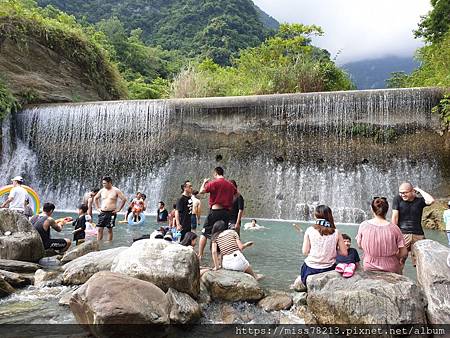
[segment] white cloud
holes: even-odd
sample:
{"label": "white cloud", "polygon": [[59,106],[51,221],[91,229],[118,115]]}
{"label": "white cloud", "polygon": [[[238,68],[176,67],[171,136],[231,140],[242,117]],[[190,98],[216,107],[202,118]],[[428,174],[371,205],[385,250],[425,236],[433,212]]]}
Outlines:
{"label": "white cloud", "polygon": [[341,63],[379,57],[387,55],[412,56],[415,50],[422,45],[421,41],[414,38],[412,30],[416,29],[421,15],[425,15],[431,8],[430,0],[294,0],[254,0],[255,4],[280,22],[314,24],[321,26],[325,32],[324,36],[314,39],[314,44],[330,51],[333,57],[340,51],[337,61]]}

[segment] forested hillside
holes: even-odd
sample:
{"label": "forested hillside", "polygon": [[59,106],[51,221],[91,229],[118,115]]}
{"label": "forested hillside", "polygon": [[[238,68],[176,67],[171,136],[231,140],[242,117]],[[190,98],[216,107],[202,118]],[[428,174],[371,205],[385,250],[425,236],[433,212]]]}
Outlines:
{"label": "forested hillside", "polygon": [[269,30],[262,23],[252,0],[206,0],[202,1],[192,0],[53,0],[38,0],[39,5],[44,6],[51,4],[67,13],[75,15],[78,19],[85,18],[92,24],[115,16],[123,23],[125,30],[129,33],[134,29],[142,29],[142,39],[147,45],[158,46],[168,50],[180,50],[187,58],[199,55],[213,59],[217,63],[224,65],[229,64],[231,56],[235,56],[240,49],[256,46],[266,38]]}

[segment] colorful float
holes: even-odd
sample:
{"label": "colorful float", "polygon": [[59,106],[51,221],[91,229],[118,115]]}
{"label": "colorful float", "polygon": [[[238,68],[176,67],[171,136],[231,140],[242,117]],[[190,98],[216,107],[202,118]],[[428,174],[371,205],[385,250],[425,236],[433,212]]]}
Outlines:
{"label": "colorful float", "polygon": [[[29,202],[30,200],[30,206],[35,214],[39,214],[40,208],[40,200],[38,194],[30,187],[25,185],[21,185],[27,192],[30,197]],[[7,185],[0,188],[0,200],[2,199],[4,195],[9,195],[10,192],[13,187],[13,185]]]}

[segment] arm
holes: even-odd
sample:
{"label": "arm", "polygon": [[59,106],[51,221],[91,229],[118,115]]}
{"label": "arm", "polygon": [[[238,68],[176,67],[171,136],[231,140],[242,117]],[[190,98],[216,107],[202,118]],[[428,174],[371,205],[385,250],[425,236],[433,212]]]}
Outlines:
{"label": "arm", "polygon": [[254,243],[251,241],[247,242],[243,244],[237,235],[236,240],[236,242],[238,247],[240,251],[242,251],[246,248],[252,246]]}
{"label": "arm", "polygon": [[199,194],[203,194],[207,192],[206,189],[206,185],[209,180],[208,178],[205,178],[203,181],[199,191]]}
{"label": "arm", "polygon": [[423,190],[417,187],[416,187],[413,189],[421,194],[421,195],[425,200],[426,205],[430,205],[435,202],[435,199],[429,194]]}
{"label": "arm", "polygon": [[125,195],[124,196],[123,192],[118,189],[117,188],[118,196],[122,201],[122,203],[120,205],[119,209],[116,209],[115,212],[117,213],[121,211],[127,201],[127,199]]}
{"label": "arm", "polygon": [[398,253],[397,252],[397,256],[400,260],[402,259],[408,255],[408,251],[406,247],[400,247]]}
{"label": "arm", "polygon": [[100,206],[99,202],[101,195],[101,193],[103,189],[102,189],[95,195],[93,203],[95,204],[96,208],[96,209],[100,211]]}
{"label": "arm", "polygon": [[344,240],[341,234],[339,232],[338,237],[338,251],[339,255],[343,256],[347,256],[348,254],[348,250],[344,242]]}
{"label": "arm", "polygon": [[214,270],[220,269],[220,262],[217,251],[217,244],[216,242],[212,242],[212,248],[211,248],[214,265]]}
{"label": "arm", "polygon": [[53,218],[49,218],[44,222],[44,226],[47,225],[47,227],[50,227],[54,229],[55,231],[60,232],[63,230],[64,223],[63,221],[61,222],[56,223],[56,222]]}
{"label": "arm", "polygon": [[174,224],[179,231],[182,230],[182,225],[181,227],[180,220],[179,211],[177,208],[175,211],[175,224]]}
{"label": "arm", "polygon": [[307,233],[305,233],[304,238],[302,249],[302,253],[306,256],[309,254],[311,247],[309,236]]}
{"label": "arm", "polygon": [[8,197],[6,201],[0,206],[2,208],[7,208],[12,200],[13,200],[13,197],[11,196],[9,197]]}
{"label": "arm", "polygon": [[399,211],[397,210],[392,210],[392,216],[391,220],[392,224],[397,225],[398,225],[399,215]]}

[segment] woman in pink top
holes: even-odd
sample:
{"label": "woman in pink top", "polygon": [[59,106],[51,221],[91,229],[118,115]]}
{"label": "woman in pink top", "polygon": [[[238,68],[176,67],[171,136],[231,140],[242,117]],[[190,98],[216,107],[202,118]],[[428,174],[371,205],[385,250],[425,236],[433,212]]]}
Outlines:
{"label": "woman in pink top", "polygon": [[364,255],[363,262],[364,270],[393,272],[401,274],[400,258],[407,256],[407,250],[404,243],[404,239],[399,227],[387,221],[385,217],[389,208],[386,198],[382,197],[373,198],[371,205],[374,218],[364,222],[360,225],[356,239],[359,247],[364,251]]}
{"label": "woman in pink top", "polygon": [[306,285],[306,280],[309,275],[316,274],[323,272],[334,270],[335,266],[337,252],[336,249],[338,246],[339,254],[343,256],[347,256],[347,248],[341,235],[335,226],[331,209],[325,205],[318,205],[315,210],[316,224],[308,228],[305,232],[302,251],[307,256],[301,268],[301,272],[300,276],[304,285]]}

